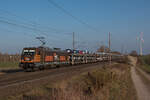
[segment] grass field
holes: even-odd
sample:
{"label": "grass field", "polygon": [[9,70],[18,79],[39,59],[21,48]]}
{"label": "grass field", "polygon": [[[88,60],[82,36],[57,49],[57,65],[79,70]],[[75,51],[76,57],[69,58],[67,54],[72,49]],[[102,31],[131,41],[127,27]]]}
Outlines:
{"label": "grass field", "polygon": [[139,57],[138,62],[138,63],[140,67],[141,68],[145,71],[149,73],[150,73],[150,55],[144,55],[146,56]]}
{"label": "grass field", "polygon": [[0,62],[0,69],[3,68],[1,69],[6,68],[18,68],[18,66],[19,62]]}

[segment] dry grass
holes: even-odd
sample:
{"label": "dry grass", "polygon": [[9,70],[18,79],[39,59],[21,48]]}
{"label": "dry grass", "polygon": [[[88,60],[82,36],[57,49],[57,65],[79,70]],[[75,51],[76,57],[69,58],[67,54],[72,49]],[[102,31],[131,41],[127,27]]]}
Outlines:
{"label": "dry grass", "polygon": [[18,54],[12,54],[14,55],[10,54],[4,54],[0,53],[0,69],[11,68],[17,68],[19,63],[20,57],[20,55]]}
{"label": "dry grass", "polygon": [[148,55],[144,56],[138,57],[138,64],[137,62],[138,66],[139,67],[143,70],[148,73],[150,73],[150,55]]}
{"label": "dry grass", "polygon": [[13,68],[18,68],[19,62],[15,61],[17,62],[0,62],[0,69],[4,69]]}
{"label": "dry grass", "polygon": [[35,89],[15,98],[11,97],[12,98],[8,100],[136,100],[136,93],[131,79],[130,72],[130,68],[128,65],[122,64],[115,64],[108,68],[107,66],[99,69],[90,71],[74,77],[70,80],[66,80],[62,82],[53,84],[48,84]]}

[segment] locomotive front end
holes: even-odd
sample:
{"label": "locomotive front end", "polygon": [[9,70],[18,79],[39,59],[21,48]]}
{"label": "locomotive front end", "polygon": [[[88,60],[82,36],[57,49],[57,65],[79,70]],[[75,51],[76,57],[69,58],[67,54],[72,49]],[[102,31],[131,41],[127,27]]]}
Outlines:
{"label": "locomotive front end", "polygon": [[36,49],[32,48],[24,48],[21,55],[21,60],[19,66],[20,67],[24,69],[33,68],[34,66],[34,57],[36,53]]}

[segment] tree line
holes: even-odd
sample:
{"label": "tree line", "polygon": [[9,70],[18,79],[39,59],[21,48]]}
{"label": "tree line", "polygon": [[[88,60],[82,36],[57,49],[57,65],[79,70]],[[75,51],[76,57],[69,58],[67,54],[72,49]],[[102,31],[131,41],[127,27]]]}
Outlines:
{"label": "tree line", "polygon": [[20,59],[20,55],[18,54],[12,54],[4,53],[6,54],[0,53],[0,62],[19,62]]}

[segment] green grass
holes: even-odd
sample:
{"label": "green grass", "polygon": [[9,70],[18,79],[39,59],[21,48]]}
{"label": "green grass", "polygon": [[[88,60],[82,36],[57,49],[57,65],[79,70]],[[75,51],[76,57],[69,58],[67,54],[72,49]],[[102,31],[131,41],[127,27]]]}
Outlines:
{"label": "green grass", "polygon": [[0,68],[18,68],[18,66],[19,62],[0,62]]}

